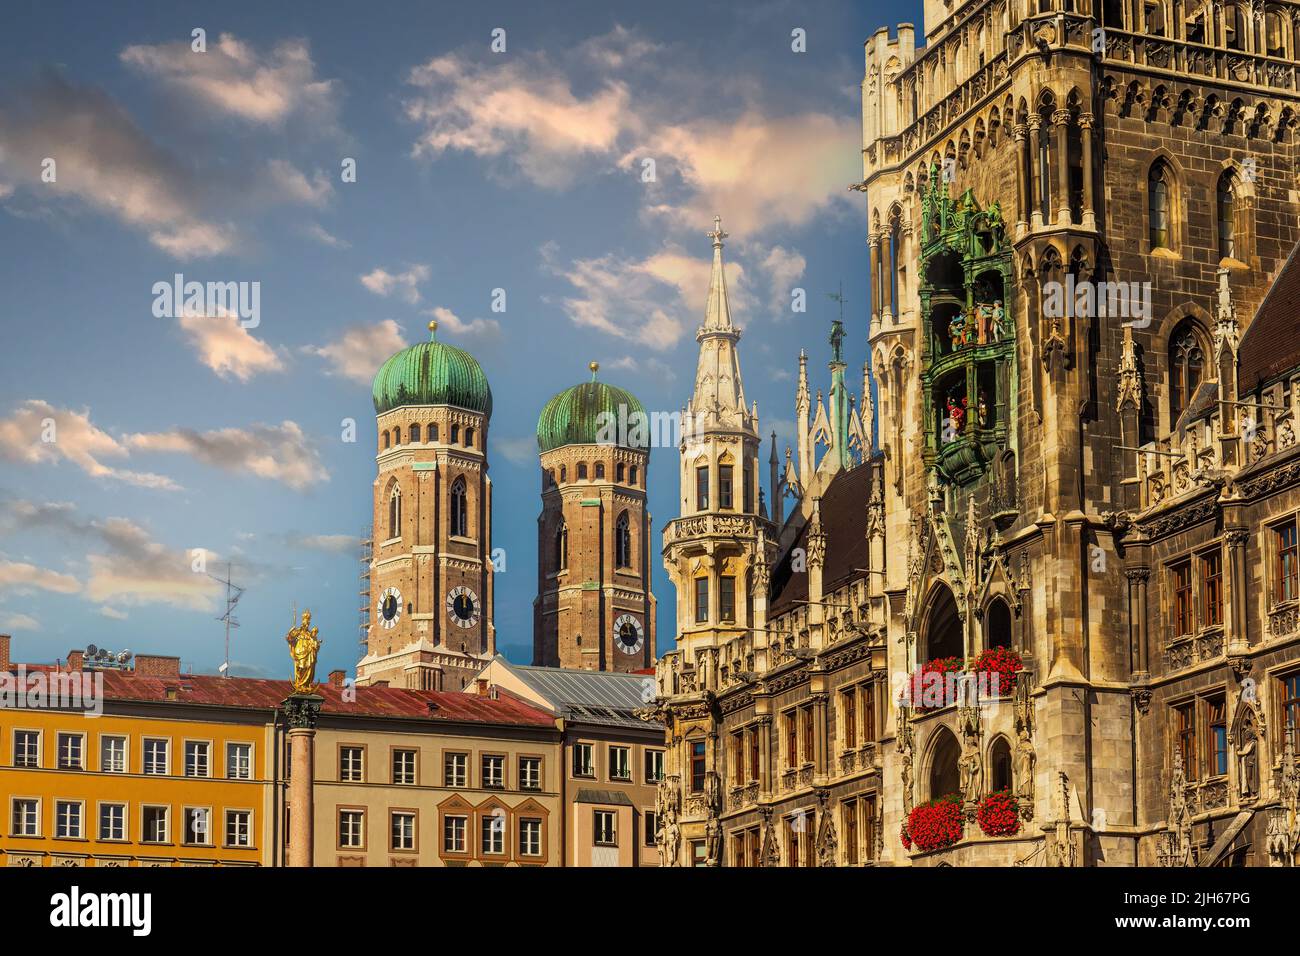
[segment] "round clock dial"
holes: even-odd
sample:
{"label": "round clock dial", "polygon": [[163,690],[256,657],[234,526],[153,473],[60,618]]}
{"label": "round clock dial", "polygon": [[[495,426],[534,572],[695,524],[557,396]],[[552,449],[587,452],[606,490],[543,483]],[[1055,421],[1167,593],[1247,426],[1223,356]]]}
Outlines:
{"label": "round clock dial", "polygon": [[377,608],[377,616],[378,622],[382,627],[389,629],[396,626],[402,612],[402,597],[400,591],[394,587],[388,587],[381,593]]}
{"label": "round clock dial", "polygon": [[478,623],[480,612],[478,596],[468,587],[460,586],[450,590],[447,595],[446,603],[450,619],[458,626],[464,628],[470,628]]}
{"label": "round clock dial", "polygon": [[643,627],[634,616],[625,613],[615,620],[614,624],[615,642],[618,649],[626,654],[635,654],[640,652],[644,645]]}

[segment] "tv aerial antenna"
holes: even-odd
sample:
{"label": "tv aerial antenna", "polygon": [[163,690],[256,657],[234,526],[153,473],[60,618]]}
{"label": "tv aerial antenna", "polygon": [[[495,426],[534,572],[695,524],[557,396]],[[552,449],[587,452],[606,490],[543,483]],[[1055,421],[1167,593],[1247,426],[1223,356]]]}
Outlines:
{"label": "tv aerial antenna", "polygon": [[225,624],[225,652],[224,663],[219,667],[223,677],[230,677],[230,637],[231,629],[240,627],[240,623],[233,613],[245,589],[233,583],[231,579],[231,563],[227,562],[227,573],[224,579],[209,572],[208,576],[224,584],[226,589],[224,614],[217,619]]}

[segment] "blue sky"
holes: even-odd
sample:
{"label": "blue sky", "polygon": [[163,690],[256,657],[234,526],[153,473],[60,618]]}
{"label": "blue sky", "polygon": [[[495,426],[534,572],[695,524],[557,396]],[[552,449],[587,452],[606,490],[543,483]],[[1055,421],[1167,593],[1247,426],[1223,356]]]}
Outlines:
{"label": "blue sky", "polygon": [[[282,676],[291,606],[312,608],[325,640],[322,667],[351,667],[357,657],[357,536],[369,521],[375,445],[369,379],[379,362],[439,318],[440,336],[474,353],[495,391],[489,451],[495,489],[494,546],[506,549],[507,571],[496,579],[498,645],[515,661],[530,657],[539,486],[534,432],[538,410],[553,393],[585,378],[589,360],[654,411],[679,409],[690,391],[711,248],[704,235],[722,215],[746,390],[784,446],[791,438],[798,349],[809,349],[816,387],[826,388],[831,292],[843,282],[850,380],[857,391],[867,332],[864,202],[845,187],[859,177],[861,44],[879,25],[920,18],[903,4],[566,4],[34,4],[8,9],[0,46],[0,314],[0,631],[14,634],[16,660],[48,661],[88,644],[178,655],[197,671],[213,671],[224,657],[218,586],[190,566],[199,548],[215,573],[230,559],[245,592],[231,656],[237,673]],[[188,280],[259,283],[261,310],[255,327],[223,314],[155,317],[153,287],[179,272]],[[676,449],[653,451],[649,491],[656,529],[677,513]],[[661,652],[671,646],[675,595],[656,564]],[[807,290],[808,312],[791,313],[790,289]],[[807,53],[791,52],[792,29],[806,30]],[[356,160],[356,182],[341,181],[343,159]],[[489,49],[495,28],[505,29],[505,52]],[[206,31],[206,53],[192,50],[193,29]],[[505,312],[491,310],[494,289],[505,289]],[[356,420],[356,442],[343,441],[344,419]]]}

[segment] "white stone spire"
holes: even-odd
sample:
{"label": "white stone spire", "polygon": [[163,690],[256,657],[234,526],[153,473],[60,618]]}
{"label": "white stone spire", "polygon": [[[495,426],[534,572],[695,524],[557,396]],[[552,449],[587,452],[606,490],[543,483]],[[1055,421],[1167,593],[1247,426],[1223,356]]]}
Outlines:
{"label": "white stone spire", "polygon": [[714,230],[707,234],[713,243],[713,263],[703,324],[698,328],[696,337],[700,347],[694,391],[686,408],[695,434],[716,429],[746,431],[757,437],[757,413],[747,408],[736,346],[742,331],[731,323],[722,252],[724,239],[728,235],[722,230],[720,217],[714,217]]}

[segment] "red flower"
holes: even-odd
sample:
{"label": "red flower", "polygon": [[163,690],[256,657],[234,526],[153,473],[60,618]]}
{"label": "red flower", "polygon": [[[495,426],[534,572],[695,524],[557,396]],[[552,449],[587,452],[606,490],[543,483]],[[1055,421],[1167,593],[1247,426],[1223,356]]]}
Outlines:
{"label": "red flower", "polygon": [[962,812],[959,798],[955,795],[948,795],[916,806],[908,816],[903,833],[905,847],[909,849],[913,843],[920,851],[930,851],[951,845],[961,839],[963,830]]}
{"label": "red flower", "polygon": [[1013,650],[1003,647],[996,647],[984,651],[976,658],[973,669],[977,673],[995,674],[998,678],[996,693],[1000,696],[1005,696],[1011,693],[1014,687],[1016,673],[1024,665],[1021,657]]}
{"label": "red flower", "polygon": [[1017,800],[1007,791],[998,791],[985,796],[978,805],[976,817],[983,833],[990,836],[1001,836],[1014,835],[1020,831],[1020,823]]}

